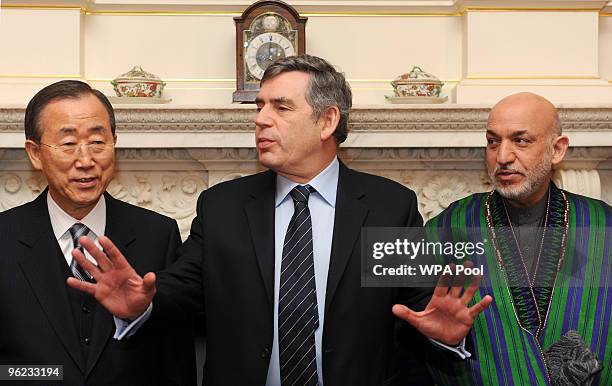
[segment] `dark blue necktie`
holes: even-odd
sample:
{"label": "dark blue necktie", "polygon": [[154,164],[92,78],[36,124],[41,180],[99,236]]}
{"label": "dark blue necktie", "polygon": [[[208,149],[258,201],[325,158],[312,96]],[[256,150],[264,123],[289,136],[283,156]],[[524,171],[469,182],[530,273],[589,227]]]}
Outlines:
{"label": "dark blue necktie", "polygon": [[297,185],[290,193],[293,199],[295,208],[286,233],[283,249],[281,268],[278,313],[278,324],[280,371],[282,386],[295,385],[318,385],[315,344],[315,331],[319,325],[314,270],[312,234],[312,223],[308,203],[309,194],[315,190],[308,185],[304,186]]}

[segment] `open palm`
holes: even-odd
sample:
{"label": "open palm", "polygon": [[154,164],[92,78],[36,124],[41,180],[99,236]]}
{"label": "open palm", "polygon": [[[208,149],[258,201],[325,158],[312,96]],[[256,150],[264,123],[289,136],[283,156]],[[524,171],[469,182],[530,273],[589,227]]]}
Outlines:
{"label": "open palm", "polygon": [[463,283],[466,277],[463,277],[452,287],[442,285],[443,279],[441,278],[433,293],[432,297],[424,310],[419,312],[414,311],[404,305],[398,304],[393,306],[392,311],[395,315],[411,324],[423,335],[449,345],[456,345],[467,335],[473,324],[476,317],[490,305],[493,300],[491,296],[487,295],[479,302],[471,307],[467,307],[479,287],[481,277],[476,277],[468,288],[463,291]]}
{"label": "open palm", "polygon": [[97,266],[88,261],[80,250],[74,249],[72,253],[77,262],[94,277],[96,283],[90,283],[70,277],[67,282],[71,287],[90,294],[112,314],[119,318],[131,320],[135,319],[147,309],[155,294],[155,274],[149,273],[143,277],[139,276],[108,237],[103,236],[99,238],[100,245],[104,248],[104,252],[97,247],[87,236],[80,239],[81,244],[94,258],[98,264]]}

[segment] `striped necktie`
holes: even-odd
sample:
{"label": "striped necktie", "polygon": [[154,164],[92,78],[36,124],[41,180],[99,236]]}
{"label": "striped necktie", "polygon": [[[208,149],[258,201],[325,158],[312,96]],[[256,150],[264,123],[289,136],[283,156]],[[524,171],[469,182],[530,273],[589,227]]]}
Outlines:
{"label": "striped necktie", "polygon": [[279,351],[281,386],[296,385],[318,385],[315,344],[315,331],[319,325],[314,270],[311,215],[308,206],[308,200],[310,193],[315,190],[308,185],[304,186],[297,185],[290,193],[294,202],[294,213],[290,221],[285,238],[282,255],[278,311],[278,321]]}
{"label": "striped necktie", "polygon": [[[72,238],[73,244],[74,249],[78,249],[84,253],[83,248],[79,241],[79,238],[88,234],[89,234],[90,230],[87,226],[81,223],[75,223],[69,230]],[[77,263],[76,259],[73,258],[70,267],[70,269],[74,277],[78,278],[80,280],[90,282],[94,282],[93,277],[84,269]]]}

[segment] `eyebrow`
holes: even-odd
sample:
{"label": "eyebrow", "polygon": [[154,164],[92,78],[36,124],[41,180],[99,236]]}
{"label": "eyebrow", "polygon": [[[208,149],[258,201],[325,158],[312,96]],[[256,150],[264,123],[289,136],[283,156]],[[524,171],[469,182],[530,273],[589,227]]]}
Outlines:
{"label": "eyebrow", "polygon": [[[280,104],[286,104],[292,106],[296,105],[295,104],[292,99],[282,96],[279,97],[271,98],[270,102],[275,105]],[[259,97],[255,97],[255,103],[258,104],[263,104],[265,103],[263,99]]]}
{"label": "eyebrow", "polygon": [[[521,129],[511,133],[511,137],[516,137],[528,134],[528,131],[525,129]],[[487,129],[486,134],[489,135],[499,137],[499,134],[496,133],[492,130],[491,129]]]}
{"label": "eyebrow", "polygon": [[[70,127],[64,127],[60,129],[60,133],[63,134],[73,134],[77,131],[76,128]],[[105,127],[98,125],[88,128],[88,132],[101,132],[105,131]]]}
{"label": "eyebrow", "polygon": [[521,136],[527,134],[528,134],[527,130],[517,130],[519,131],[515,131],[512,133],[512,137],[516,137]]}
{"label": "eyebrow", "polygon": [[281,103],[293,105],[294,104],[292,100],[286,97],[282,96],[281,97],[277,97],[272,99],[272,103],[278,104]]}

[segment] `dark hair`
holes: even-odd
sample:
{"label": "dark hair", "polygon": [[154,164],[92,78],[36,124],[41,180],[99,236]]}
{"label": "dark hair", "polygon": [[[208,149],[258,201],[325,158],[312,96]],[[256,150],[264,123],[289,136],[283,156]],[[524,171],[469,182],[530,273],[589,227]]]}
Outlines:
{"label": "dark hair", "polygon": [[98,90],[91,88],[87,83],[76,80],[63,80],[47,86],[40,90],[29,102],[26,109],[24,122],[26,139],[32,140],[36,142],[40,142],[44,128],[40,128],[40,117],[41,113],[48,104],[54,101],[64,99],[77,99],[86,94],[94,95],[103,105],[108,113],[110,126],[113,135],[115,135],[116,124],[114,112],[111,104],[106,96]]}
{"label": "dark hair", "polygon": [[274,62],[266,69],[260,83],[262,85],[266,81],[284,72],[297,71],[303,72],[309,74],[309,81],[305,97],[308,102],[313,109],[313,117],[316,122],[319,119],[325,110],[330,107],[335,106],[340,110],[340,119],[334,135],[337,144],[344,142],[348,133],[348,121],[349,111],[352,105],[352,95],[350,87],[345,78],[343,73],[339,72],[329,63],[323,59],[318,57],[304,54],[299,56],[293,56],[280,59]]}

